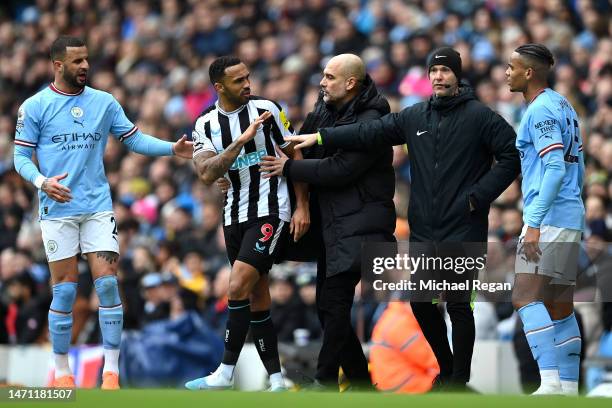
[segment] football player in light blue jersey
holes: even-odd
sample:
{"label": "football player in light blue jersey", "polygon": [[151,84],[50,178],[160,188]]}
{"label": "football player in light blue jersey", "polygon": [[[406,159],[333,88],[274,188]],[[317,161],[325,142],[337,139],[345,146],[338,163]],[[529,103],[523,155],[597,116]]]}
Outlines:
{"label": "football player in light blue jersey", "polygon": [[[68,353],[72,332],[72,307],[75,299],[78,273],[76,254],[86,254],[92,273],[99,302],[99,317],[104,349],[103,389],[119,389],[118,372],[119,346],[123,321],[123,312],[116,279],[119,251],[116,223],[113,215],[110,190],[104,171],[103,155],[109,133],[113,134],[132,151],[151,156],[175,155],[188,159],[192,158],[193,144],[184,136],[174,144],[144,134],[127,118],[122,108],[112,95],[86,86],[87,75],[89,69],[87,48],[81,40],[73,37],[61,36],[51,45],[51,53],[55,79],[48,87],[26,100],[19,109],[15,138],[14,165],[20,175],[38,188],[42,237],[51,272],[53,297],[49,313],[49,329],[55,360],[55,387],[74,387],[75,383],[68,362]],[[40,168],[31,160],[35,152]]]}
{"label": "football player in light blue jersey", "polygon": [[522,189],[524,200],[524,226],[517,250],[513,302],[521,318],[529,345],[540,370],[541,384],[535,394],[558,394],[577,395],[581,346],[581,336],[573,309],[573,295],[576,276],[578,248],[584,224],[584,207],[581,196],[584,173],[582,143],[577,114],[567,99],[548,87],[547,78],[554,63],[553,54],[544,46],[536,43],[519,46],[512,55],[506,73],[511,92],[522,92],[528,105],[519,127],[516,144],[520,154],[523,178]]}

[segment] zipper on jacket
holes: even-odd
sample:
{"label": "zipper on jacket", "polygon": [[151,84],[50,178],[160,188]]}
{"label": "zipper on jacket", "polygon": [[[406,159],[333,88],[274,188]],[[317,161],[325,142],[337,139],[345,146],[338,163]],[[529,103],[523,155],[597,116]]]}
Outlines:
{"label": "zipper on jacket", "polygon": [[439,160],[439,155],[438,148],[440,140],[440,127],[442,120],[442,118],[439,119],[437,126],[435,142],[435,164],[434,168],[437,177],[437,172]]}
{"label": "zipper on jacket", "polygon": [[432,201],[433,213],[431,218],[432,230],[433,235],[437,229],[438,221],[438,195],[439,183],[438,178],[439,156],[440,129],[440,127],[442,121],[442,117],[438,114],[438,120],[437,124],[435,137],[434,142],[434,166],[433,189],[432,187],[433,194]]}

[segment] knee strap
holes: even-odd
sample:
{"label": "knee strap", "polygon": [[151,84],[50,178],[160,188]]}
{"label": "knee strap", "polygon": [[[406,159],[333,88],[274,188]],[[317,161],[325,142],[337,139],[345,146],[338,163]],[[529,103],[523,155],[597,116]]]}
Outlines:
{"label": "knee strap", "polygon": [[69,350],[72,331],[72,324],[73,320],[72,313],[72,308],[76,297],[77,283],[71,282],[66,282],[53,285],[52,289],[53,297],[48,315],[49,329],[54,354],[67,354]]}
{"label": "knee strap", "polygon": [[73,305],[75,301],[77,290],[77,283],[71,282],[65,282],[53,285],[52,289],[53,297],[50,308],[55,311],[63,313],[71,313]]}
{"label": "knee strap", "polygon": [[94,284],[99,300],[100,306],[105,307],[111,307],[120,305],[121,301],[119,296],[117,279],[115,276],[107,275],[108,276],[103,276],[95,280]]}

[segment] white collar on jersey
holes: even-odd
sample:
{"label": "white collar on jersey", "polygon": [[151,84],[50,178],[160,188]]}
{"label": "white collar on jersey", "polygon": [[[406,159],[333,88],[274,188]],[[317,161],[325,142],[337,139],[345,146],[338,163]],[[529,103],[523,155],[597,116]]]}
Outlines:
{"label": "white collar on jersey", "polygon": [[49,86],[50,89],[55,92],[61,95],[68,96],[75,96],[79,95],[84,92],[85,87],[81,88],[78,92],[74,93],[70,93],[62,91],[59,88],[58,89],[52,81]]}
{"label": "white collar on jersey", "polygon": [[237,113],[244,109],[247,106],[248,102],[235,110],[230,112],[227,112],[221,108],[221,107],[218,100],[215,103],[215,105],[218,111],[223,114],[227,116],[230,115]]}

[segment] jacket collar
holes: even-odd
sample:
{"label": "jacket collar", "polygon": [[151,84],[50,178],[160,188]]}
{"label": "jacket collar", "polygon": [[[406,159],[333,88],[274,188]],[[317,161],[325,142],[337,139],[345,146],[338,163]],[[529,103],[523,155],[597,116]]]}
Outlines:
{"label": "jacket collar", "polygon": [[[338,110],[330,106],[325,104],[326,109],[336,118],[334,122],[335,126],[343,125],[353,123],[357,121],[357,115],[362,112],[369,109],[378,110],[383,116],[391,111],[387,101],[379,92],[376,86],[370,76],[367,73],[361,92],[355,98],[348,102]],[[321,96],[318,102],[324,103]]]}
{"label": "jacket collar", "polygon": [[458,94],[454,96],[440,98],[433,95],[430,97],[429,102],[430,106],[435,110],[440,111],[447,111],[451,110],[464,103],[470,100],[475,98],[472,88],[464,82],[460,84]]}

